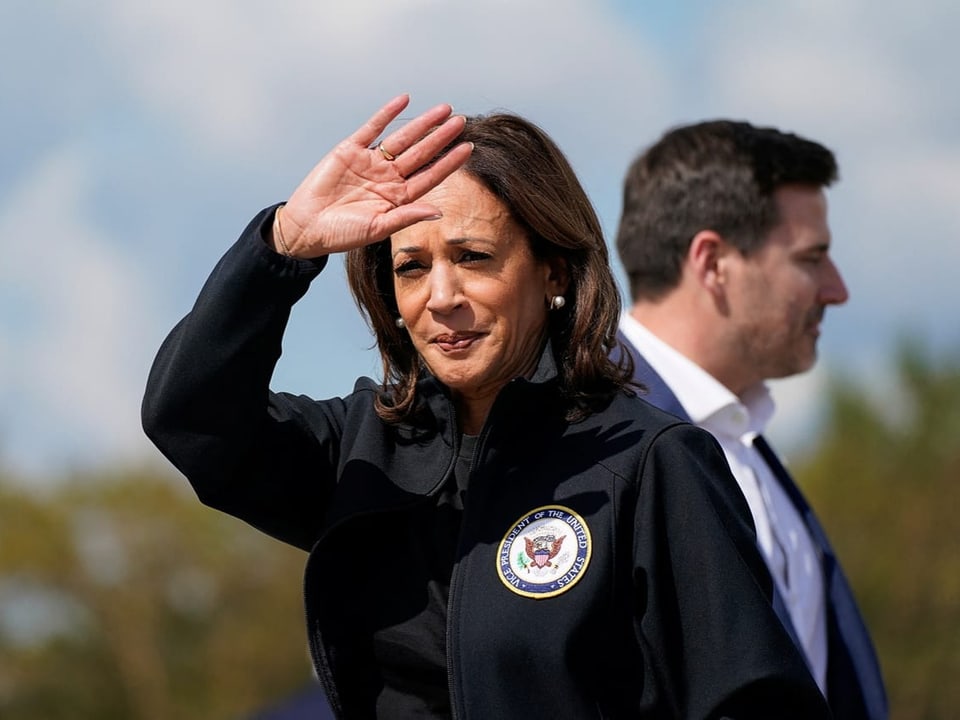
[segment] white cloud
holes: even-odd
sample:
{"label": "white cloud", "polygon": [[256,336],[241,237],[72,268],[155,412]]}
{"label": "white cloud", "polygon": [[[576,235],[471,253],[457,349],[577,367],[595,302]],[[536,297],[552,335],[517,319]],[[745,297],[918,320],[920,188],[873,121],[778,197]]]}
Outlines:
{"label": "white cloud", "polygon": [[[958,54],[951,39],[943,36],[947,28],[955,28],[960,20],[960,6],[928,0],[912,6],[860,0],[812,3],[795,1],[773,4],[732,2],[716,13],[720,29],[712,47],[708,67],[712,97],[726,108],[801,129],[834,142],[844,154],[874,152],[892,142],[919,142],[934,128],[943,127],[943,119],[957,115],[960,98],[944,89]],[[956,139],[955,125],[947,123],[949,137]]]}
{"label": "white cloud", "polygon": [[940,350],[959,347],[958,323],[951,322],[943,312],[956,304],[956,294],[952,289],[960,259],[960,202],[960,146],[931,145],[922,138],[901,138],[874,155],[860,157],[844,182],[843,215],[836,226],[838,252],[851,292],[850,307],[837,312],[838,317],[849,311],[860,326],[860,333],[883,331],[886,337],[910,332]]}
{"label": "white cloud", "polygon": [[4,399],[0,419],[4,453],[28,472],[46,465],[53,453],[59,461],[76,458],[95,462],[102,455],[121,456],[144,446],[139,428],[138,402],[142,380],[136,373],[143,356],[143,299],[145,283],[119,249],[110,245],[89,215],[90,159],[72,148],[54,149],[16,185],[0,207],[0,236],[12,241],[5,248],[0,281],[16,301],[16,311],[7,318],[2,392]]}
{"label": "white cloud", "polygon": [[[332,4],[306,1],[279,4],[262,0],[240,3],[221,0],[198,4],[182,0],[158,3],[139,0],[99,5],[104,39],[119,60],[114,69],[127,91],[174,123],[180,123],[206,148],[229,153],[250,151],[266,142],[276,149],[291,134],[305,151],[322,152],[392,95],[408,90],[416,99],[411,111],[446,99],[470,113],[505,107],[553,118],[558,126],[591,126],[603,118],[643,115],[647,99],[668,93],[655,57],[611,16],[590,5],[570,0],[543,1],[513,2],[491,0],[452,4],[443,0],[406,0],[388,3],[366,0]],[[629,92],[608,92],[620,79],[629,80]],[[303,138],[314,138],[315,146],[303,147]],[[603,134],[621,129],[614,121]]]}

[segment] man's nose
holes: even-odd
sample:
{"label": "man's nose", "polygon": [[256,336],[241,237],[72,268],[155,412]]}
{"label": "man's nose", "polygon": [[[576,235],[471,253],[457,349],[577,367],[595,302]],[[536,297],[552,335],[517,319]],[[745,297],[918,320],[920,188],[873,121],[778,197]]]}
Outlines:
{"label": "man's nose", "polygon": [[826,272],[826,276],[821,289],[821,302],[825,305],[837,305],[845,303],[849,298],[849,292],[841,275],[839,270],[832,259],[828,259],[828,266]]}

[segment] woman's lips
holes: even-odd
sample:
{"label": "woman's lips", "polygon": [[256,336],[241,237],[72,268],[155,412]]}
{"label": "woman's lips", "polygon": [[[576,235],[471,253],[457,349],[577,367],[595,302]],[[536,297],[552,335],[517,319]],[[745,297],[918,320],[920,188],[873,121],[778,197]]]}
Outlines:
{"label": "woman's lips", "polygon": [[479,333],[456,333],[454,334],[445,334],[435,337],[432,342],[445,352],[467,349],[477,340],[483,335]]}

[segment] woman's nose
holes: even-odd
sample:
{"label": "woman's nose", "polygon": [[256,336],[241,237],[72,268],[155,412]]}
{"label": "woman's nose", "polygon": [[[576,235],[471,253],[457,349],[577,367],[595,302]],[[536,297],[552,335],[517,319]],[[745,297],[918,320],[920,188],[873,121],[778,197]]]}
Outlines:
{"label": "woman's nose", "polygon": [[461,298],[460,293],[461,289],[458,275],[454,266],[446,263],[435,263],[430,271],[429,284],[430,291],[427,306],[428,311],[442,314],[447,313],[459,306]]}

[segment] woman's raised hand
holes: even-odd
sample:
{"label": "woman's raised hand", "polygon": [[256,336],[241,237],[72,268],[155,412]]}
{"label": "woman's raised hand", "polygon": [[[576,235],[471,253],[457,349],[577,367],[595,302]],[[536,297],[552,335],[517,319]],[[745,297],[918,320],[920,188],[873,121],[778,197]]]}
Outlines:
{"label": "woman's raised hand", "polygon": [[341,142],[316,165],[290,197],[274,225],[274,248],[298,258],[311,258],[352,249],[385,239],[394,232],[417,222],[439,216],[438,208],[418,200],[466,162],[473,148],[468,142],[457,145],[435,163],[426,167],[440,151],[458,136],[464,127],[465,118],[453,114],[449,104],[435,106],[388,135],[375,147],[370,147],[386,128],[409,104],[409,96],[401,95],[387,103],[353,134]]}

